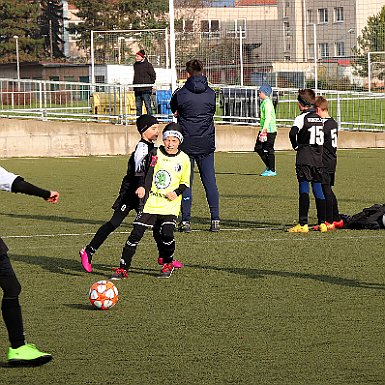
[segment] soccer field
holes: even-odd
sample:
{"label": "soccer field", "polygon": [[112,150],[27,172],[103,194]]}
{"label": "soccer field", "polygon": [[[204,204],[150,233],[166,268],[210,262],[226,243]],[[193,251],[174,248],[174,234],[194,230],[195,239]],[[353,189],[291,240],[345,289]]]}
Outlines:
{"label": "soccer field", "polygon": [[[264,167],[255,153],[217,153],[216,158],[217,179],[221,198],[222,230],[218,233],[208,233],[209,214],[198,174],[195,174],[192,233],[176,233],[176,258],[185,263],[185,267],[174,272],[170,280],[157,280],[156,247],[149,231],[139,246],[128,279],[116,282],[120,295],[119,303],[109,311],[94,311],[88,301],[88,290],[92,283],[110,276],[112,267],[118,266],[121,249],[131,228],[132,213],[123,226],[110,236],[94,257],[94,273],[88,274],[81,269],[78,252],[91,238],[100,225],[110,218],[112,204],[127,166],[127,157],[108,157],[20,159],[1,160],[0,165],[35,184],[62,192],[59,205],[51,205],[38,198],[0,192],[0,233],[10,249],[9,254],[23,288],[21,296],[27,341],[54,355],[53,361],[43,367],[14,369],[5,366],[8,341],[4,325],[0,323],[0,385],[68,384],[136,384],[210,385],[215,384],[280,385],[320,385],[385,384],[385,271],[385,231],[362,231],[342,230],[326,233],[291,234],[284,231],[297,219],[297,185],[294,166],[295,152],[278,152],[277,157],[277,178],[263,178],[258,176]],[[335,190],[342,213],[353,214],[375,203],[385,203],[385,150],[340,150]],[[316,220],[314,202],[311,198],[310,223]]]}

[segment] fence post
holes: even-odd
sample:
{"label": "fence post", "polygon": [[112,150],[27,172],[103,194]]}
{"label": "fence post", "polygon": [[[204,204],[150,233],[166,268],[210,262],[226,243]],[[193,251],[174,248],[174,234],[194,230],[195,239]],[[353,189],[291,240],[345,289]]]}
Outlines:
{"label": "fence post", "polygon": [[338,91],[337,96],[337,121],[339,126],[338,129],[341,129],[341,103],[340,94]]}
{"label": "fence post", "polygon": [[43,121],[43,97],[42,82],[39,82],[39,109],[41,114],[41,118]]}
{"label": "fence post", "polygon": [[240,53],[239,51],[240,57],[240,85],[243,86],[244,84],[244,77],[243,58],[243,43],[242,32],[242,28],[240,25],[239,30],[239,45]]}
{"label": "fence post", "polygon": [[122,90],[122,86],[123,85],[119,84],[119,109],[118,114],[119,118],[116,124],[118,124],[122,125],[123,123],[123,100],[122,100],[124,96]]}

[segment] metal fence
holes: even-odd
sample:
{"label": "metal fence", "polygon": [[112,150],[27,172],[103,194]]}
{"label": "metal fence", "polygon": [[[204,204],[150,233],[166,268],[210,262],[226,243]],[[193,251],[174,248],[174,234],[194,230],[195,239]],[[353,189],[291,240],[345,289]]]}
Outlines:
{"label": "metal fence", "polygon": [[[0,118],[11,118],[95,122],[109,122],[113,124],[132,124],[136,118],[136,111],[133,85],[100,84],[30,80],[0,79]],[[329,108],[331,115],[339,122],[341,130],[360,130],[383,131],[385,119],[385,95],[377,93],[318,90],[318,94],[324,95],[329,101]],[[260,101],[257,94],[258,87],[241,87],[216,84],[212,86],[217,94],[217,103],[215,120],[217,124],[254,125],[259,124],[259,107]],[[297,100],[297,89],[289,88],[274,88],[278,125],[290,126],[295,116],[299,114]],[[171,93],[167,84],[160,84],[156,86],[152,98],[153,110],[160,121],[172,121],[172,115],[169,104]]]}

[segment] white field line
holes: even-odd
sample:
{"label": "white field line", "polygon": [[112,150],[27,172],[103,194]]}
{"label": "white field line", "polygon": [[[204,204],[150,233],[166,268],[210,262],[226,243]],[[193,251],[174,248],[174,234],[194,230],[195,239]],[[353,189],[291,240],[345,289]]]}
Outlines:
{"label": "white field line", "polygon": [[[347,235],[349,233],[344,230],[340,232],[346,232],[346,235],[336,237],[327,237],[326,239],[327,234],[318,234],[321,236],[312,237],[301,234],[289,234],[285,237],[270,238],[265,241],[269,242],[276,241],[278,242],[283,241],[322,241],[329,240],[327,241],[350,240],[379,239],[385,238],[385,232],[376,232],[376,234],[370,235],[359,235],[359,230],[352,230],[352,235]],[[3,239],[21,239],[48,238],[92,236],[96,233],[90,232],[86,233],[68,233],[46,234],[22,235],[14,235],[2,236]],[[284,230],[273,228],[264,228],[241,229],[243,228],[228,229],[222,228],[220,232],[237,231],[246,231],[250,232],[264,230],[271,230],[284,232]],[[218,239],[214,233],[210,239],[201,239],[201,243],[233,243],[234,239]],[[250,242],[261,242],[260,238],[249,239],[245,239],[237,240],[237,242],[245,243]],[[116,231],[112,234],[130,234],[132,231]],[[177,243],[190,243],[187,239],[184,241],[179,239]],[[208,230],[193,230],[193,232],[201,232],[208,233]],[[341,231],[338,229],[337,232],[333,232],[333,235]],[[315,234],[317,232],[311,232]]]}

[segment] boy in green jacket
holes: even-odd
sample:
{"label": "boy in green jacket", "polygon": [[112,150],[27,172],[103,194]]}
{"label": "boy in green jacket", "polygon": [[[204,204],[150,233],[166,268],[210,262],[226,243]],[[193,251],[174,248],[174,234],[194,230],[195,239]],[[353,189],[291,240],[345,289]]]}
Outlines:
{"label": "boy in green jacket", "polygon": [[259,175],[264,176],[277,176],[275,165],[275,154],[274,145],[277,134],[276,119],[275,109],[272,101],[270,98],[272,90],[271,86],[266,84],[261,86],[258,91],[259,96],[262,101],[260,107],[260,130],[257,137],[254,150],[259,155],[266,166],[266,169]]}

